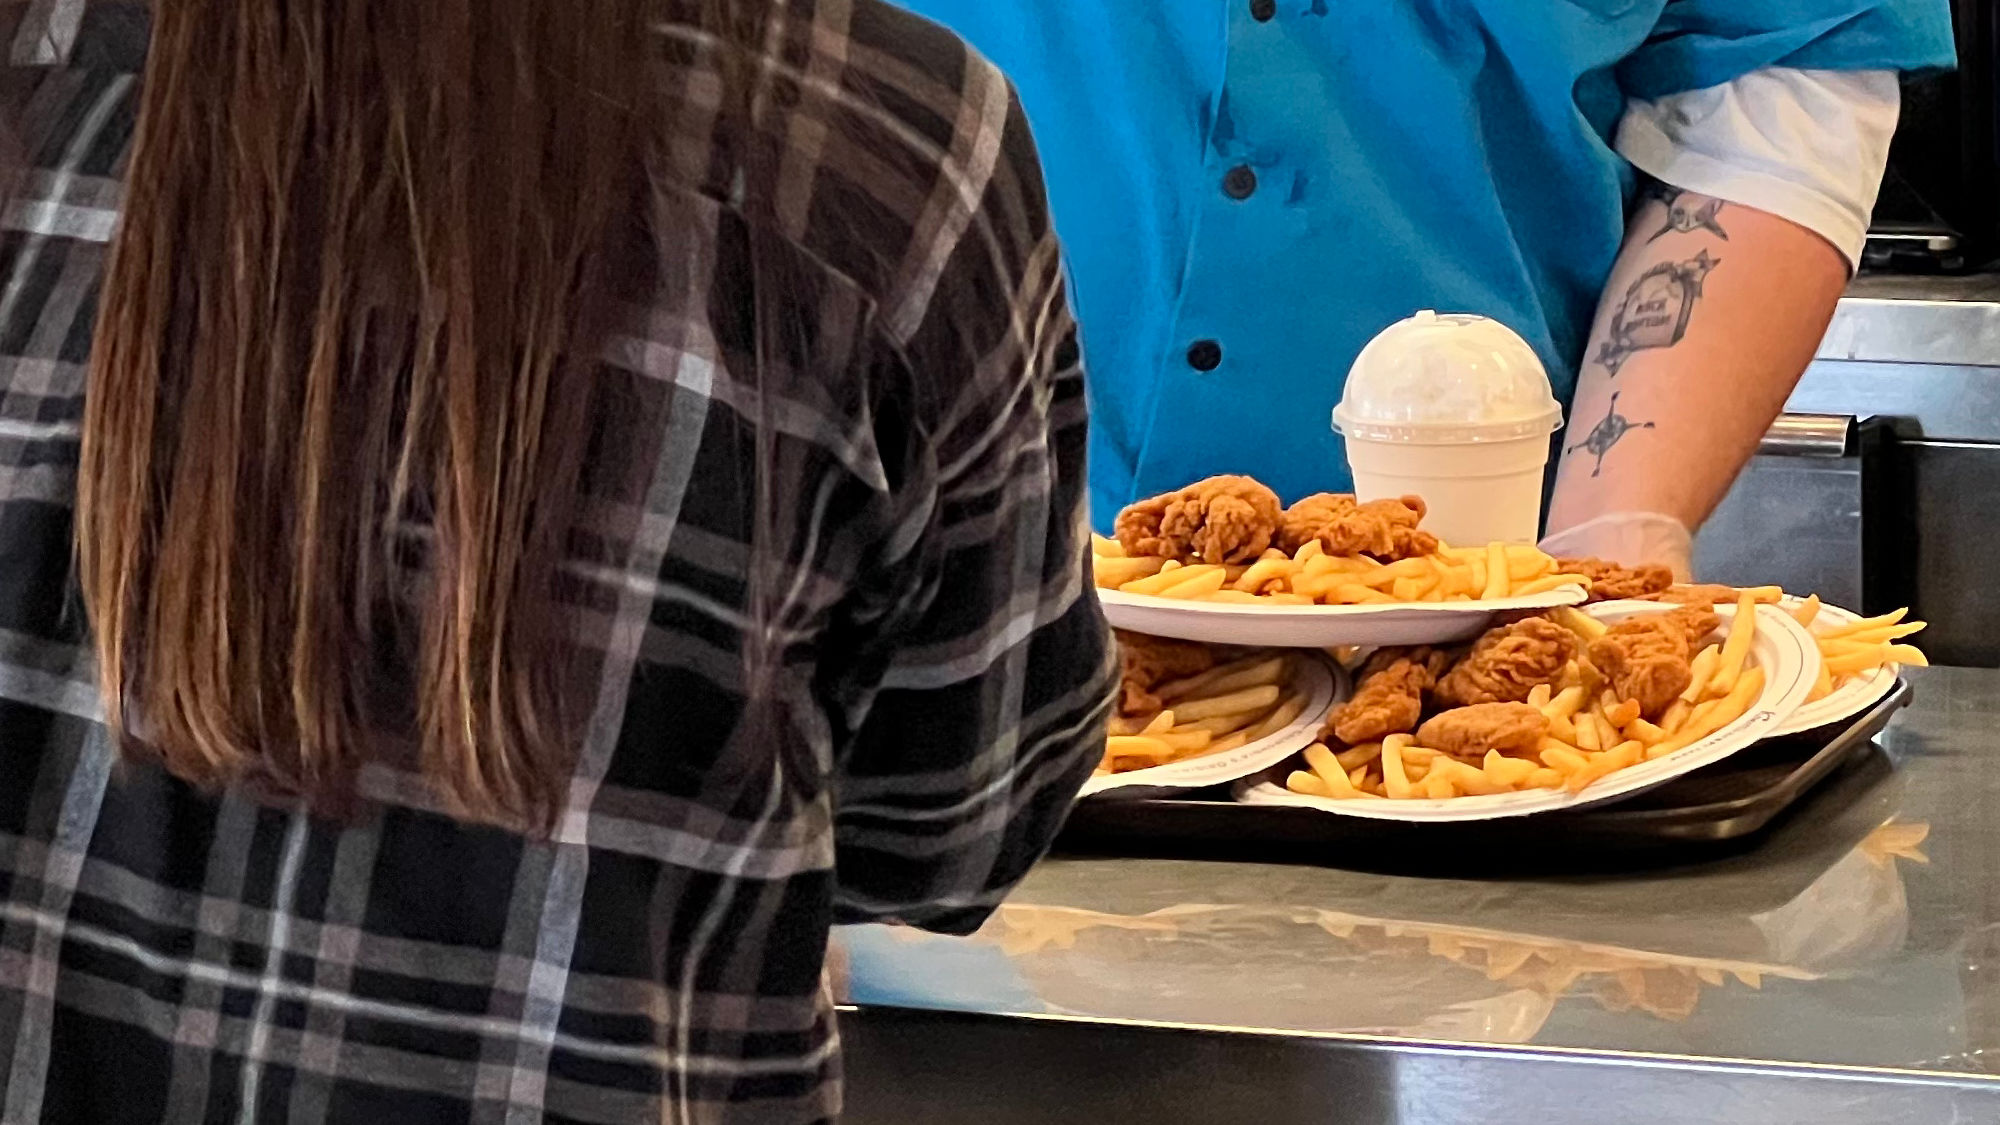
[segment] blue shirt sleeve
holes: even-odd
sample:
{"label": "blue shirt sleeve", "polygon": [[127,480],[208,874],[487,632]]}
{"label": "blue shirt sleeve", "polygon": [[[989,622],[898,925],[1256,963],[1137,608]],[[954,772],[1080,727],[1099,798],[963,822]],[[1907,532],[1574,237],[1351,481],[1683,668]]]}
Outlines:
{"label": "blue shirt sleeve", "polygon": [[1949,0],[1669,0],[1648,41],[1619,66],[1619,80],[1629,96],[1649,99],[1722,84],[1754,70],[1771,67],[1842,70],[1889,69],[1912,71],[1951,67],[1955,61]]}

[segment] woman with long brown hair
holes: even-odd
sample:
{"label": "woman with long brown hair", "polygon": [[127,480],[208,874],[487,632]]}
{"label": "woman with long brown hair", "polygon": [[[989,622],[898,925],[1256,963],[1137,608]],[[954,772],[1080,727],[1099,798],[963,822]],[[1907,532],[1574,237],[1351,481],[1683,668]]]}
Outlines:
{"label": "woman with long brown hair", "polygon": [[0,1119],[12,1121],[824,1121],[838,1114],[838,1060],[821,970],[831,923],[883,919],[958,931],[975,925],[1045,848],[1096,753],[1111,680],[1108,639],[1083,572],[1081,373],[1032,143],[1005,81],[946,32],[869,0],[39,0],[5,6],[19,169],[0,238]]}

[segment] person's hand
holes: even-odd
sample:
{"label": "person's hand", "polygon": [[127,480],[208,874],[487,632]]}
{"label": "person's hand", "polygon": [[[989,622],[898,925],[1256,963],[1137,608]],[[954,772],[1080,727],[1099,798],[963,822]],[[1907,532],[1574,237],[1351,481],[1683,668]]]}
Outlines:
{"label": "person's hand", "polygon": [[1617,511],[1544,536],[1539,547],[1552,556],[1572,558],[1594,557],[1628,566],[1655,564],[1669,566],[1677,582],[1691,581],[1692,532],[1676,518],[1656,512]]}

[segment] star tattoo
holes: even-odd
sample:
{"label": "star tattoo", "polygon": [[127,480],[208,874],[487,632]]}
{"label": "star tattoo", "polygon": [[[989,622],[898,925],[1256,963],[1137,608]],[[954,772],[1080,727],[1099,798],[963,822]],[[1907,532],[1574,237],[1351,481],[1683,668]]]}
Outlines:
{"label": "star tattoo", "polygon": [[1595,461],[1592,478],[1600,476],[1606,454],[1630,432],[1636,429],[1654,429],[1654,421],[1635,423],[1618,411],[1618,393],[1614,391],[1605,417],[1580,441],[1565,450],[1566,454],[1584,450],[1594,455]]}
{"label": "star tattoo", "polygon": [[1631,355],[1641,350],[1671,348],[1684,337],[1693,311],[1702,294],[1703,280],[1720,262],[1703,250],[1690,260],[1657,263],[1633,282],[1615,312],[1596,360],[1614,375]]}

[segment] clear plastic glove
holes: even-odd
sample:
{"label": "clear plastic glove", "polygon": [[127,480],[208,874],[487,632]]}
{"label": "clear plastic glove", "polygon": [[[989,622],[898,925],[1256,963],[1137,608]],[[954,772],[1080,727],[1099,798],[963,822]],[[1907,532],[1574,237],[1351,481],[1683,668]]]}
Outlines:
{"label": "clear plastic glove", "polygon": [[1677,582],[1691,582],[1693,536],[1680,520],[1662,513],[1623,511],[1609,513],[1545,536],[1539,546],[1546,552],[1557,557],[1595,557],[1629,566],[1660,564],[1671,568]]}

